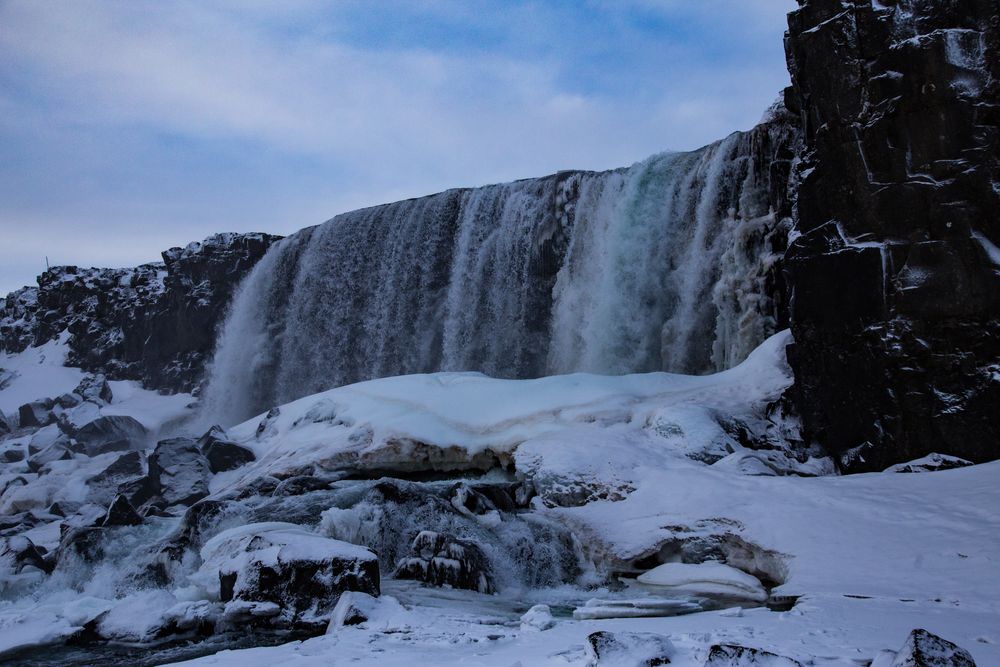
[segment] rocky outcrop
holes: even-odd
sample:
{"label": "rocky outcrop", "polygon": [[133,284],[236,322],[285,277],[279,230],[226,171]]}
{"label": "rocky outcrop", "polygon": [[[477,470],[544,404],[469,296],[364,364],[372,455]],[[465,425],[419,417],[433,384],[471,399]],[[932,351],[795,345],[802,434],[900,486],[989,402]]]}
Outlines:
{"label": "rocky outcrop", "polygon": [[217,572],[220,601],[227,603],[225,616],[234,621],[259,621],[266,618],[268,623],[325,629],[341,594],[349,590],[379,596],[380,583],[377,557],[365,548],[322,537],[291,524],[261,523],[232,529],[213,538],[202,551],[207,560],[202,569],[209,575]]}
{"label": "rocky outcrop", "polygon": [[913,629],[903,646],[896,655],[891,667],[975,667],[975,662],[970,654],[964,649],[953,643],[923,629]]}
{"label": "rocky outcrop", "polygon": [[141,380],[147,387],[184,392],[198,387],[205,364],[213,348],[216,332],[236,285],[279,237],[261,233],[239,234],[217,234],[182,248],[172,248],[162,253],[163,261],[126,269],[88,269],[71,266],[54,267],[38,277],[38,287],[25,287],[0,300],[0,351],[16,351],[51,340],[67,329],[69,351],[67,364],[104,372],[113,378]]}
{"label": "rocky outcrop", "polygon": [[1000,99],[1000,23],[995,0],[935,1],[800,0],[800,8],[789,16],[786,50],[793,86],[786,93],[787,106],[800,114],[805,145],[797,171],[797,236],[785,256],[785,273],[791,296],[791,324],[796,343],[789,355],[796,375],[796,399],[808,434],[839,456],[844,471],[877,470],[936,451],[980,462],[1000,457],[1000,274]]}

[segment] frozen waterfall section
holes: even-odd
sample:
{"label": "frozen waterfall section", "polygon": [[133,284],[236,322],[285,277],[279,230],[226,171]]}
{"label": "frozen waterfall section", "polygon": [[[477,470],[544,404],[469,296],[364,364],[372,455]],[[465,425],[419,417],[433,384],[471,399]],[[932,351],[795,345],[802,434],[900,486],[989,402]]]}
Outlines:
{"label": "frozen waterfall section", "polygon": [[275,405],[336,386],[379,377],[439,371],[479,371],[494,377],[525,378],[578,371],[613,374],[659,371],[705,373],[732,367],[784,323],[776,266],[788,233],[787,178],[795,132],[780,109],[765,123],[694,152],[657,155],[629,168],[606,172],[564,172],[547,177],[473,189],[460,189],[340,215],[324,224],[302,230],[273,247],[238,290],[218,343],[206,394],[208,413],[231,424]]}

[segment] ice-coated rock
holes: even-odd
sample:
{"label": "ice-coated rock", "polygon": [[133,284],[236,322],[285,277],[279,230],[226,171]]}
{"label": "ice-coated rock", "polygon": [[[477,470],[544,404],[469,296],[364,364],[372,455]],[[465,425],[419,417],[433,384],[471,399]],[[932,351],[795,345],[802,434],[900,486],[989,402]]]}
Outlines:
{"label": "ice-coated rock", "polygon": [[799,661],[757,648],[728,644],[716,644],[711,647],[704,667],[803,667]]}
{"label": "ice-coated rock", "polygon": [[102,416],[84,425],[78,429],[74,437],[85,449],[90,456],[113,451],[139,450],[145,447],[148,436],[148,430],[134,417],[114,415],[112,416]]}
{"label": "ice-coated rock", "polygon": [[111,389],[104,374],[98,373],[99,374],[86,375],[80,382],[73,392],[83,398],[83,400],[89,401],[99,405],[108,404],[113,400],[113,394]]}
{"label": "ice-coated rock", "polygon": [[929,632],[923,629],[914,629],[910,634],[893,662],[891,667],[977,667],[971,655],[964,649],[951,642]]}
{"label": "ice-coated rock", "polygon": [[555,623],[549,606],[544,604],[533,605],[524,615],[520,616],[521,630],[535,630],[542,631],[547,630],[553,627]]}
{"label": "ice-coated rock", "polygon": [[13,571],[18,574],[26,567],[32,567],[47,573],[51,572],[52,564],[45,557],[45,550],[35,544],[28,538],[24,536],[13,536],[0,539],[0,559],[10,559],[13,565]]}
{"label": "ice-coated rock", "polygon": [[403,558],[398,564],[395,574],[396,578],[417,580],[437,586],[446,586],[477,591],[481,593],[493,593],[495,589],[488,561],[479,546],[469,541],[458,539],[452,536],[425,530],[420,532],[413,541],[410,556]]}
{"label": "ice-coated rock", "polygon": [[135,510],[124,495],[117,495],[110,506],[106,515],[100,524],[101,527],[124,526],[132,526],[142,524],[142,518]]}
{"label": "ice-coated rock", "polygon": [[250,605],[276,605],[279,612],[266,614],[274,623],[307,627],[326,626],[340,595],[346,591],[355,591],[377,596],[380,590],[378,558],[366,548],[319,536],[294,524],[282,523],[257,523],[224,531],[207,541],[201,550],[203,564],[197,576],[208,586],[217,587],[219,599],[227,604]]}
{"label": "ice-coated rock", "polygon": [[958,457],[935,453],[932,453],[926,456],[904,463],[896,464],[885,469],[885,472],[903,473],[914,473],[938,471],[966,467],[973,464],[972,462]]}
{"label": "ice-coated rock", "polygon": [[767,591],[757,578],[738,569],[718,562],[706,562],[697,564],[677,563],[665,563],[636,577],[639,583],[652,589],[699,597],[716,597],[742,599],[754,602],[765,602],[768,597]]}
{"label": "ice-coated rock", "polygon": [[208,460],[211,473],[217,473],[232,470],[255,460],[255,456],[252,451],[229,440],[224,430],[218,426],[214,426],[198,440],[199,447]]}
{"label": "ice-coated rock", "polygon": [[[99,473],[87,479],[86,483],[90,490],[87,497],[88,501],[98,504],[108,504],[117,495],[120,486],[139,478],[144,474],[143,455],[137,451],[130,451],[123,454]],[[131,500],[135,493],[130,491],[127,495]],[[145,502],[146,498],[138,498],[138,504]]]}
{"label": "ice-coated rock", "polygon": [[149,477],[159,496],[163,498],[167,507],[177,505],[190,505],[208,495],[208,481],[212,475],[207,458],[201,453],[197,441],[189,438],[179,437],[159,441],[148,460]]}
{"label": "ice-coated rock", "polygon": [[670,664],[671,660],[675,653],[675,648],[668,637],[652,633],[598,631],[588,635],[586,649],[588,665],[592,667],[653,667]]}

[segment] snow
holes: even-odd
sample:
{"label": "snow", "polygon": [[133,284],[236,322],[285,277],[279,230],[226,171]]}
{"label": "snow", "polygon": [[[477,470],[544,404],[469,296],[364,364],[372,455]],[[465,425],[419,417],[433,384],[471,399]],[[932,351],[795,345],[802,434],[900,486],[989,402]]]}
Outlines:
{"label": "snow", "polygon": [[[259,416],[228,430],[230,438],[256,452],[257,462],[213,479],[213,493],[254,478],[313,463],[331,470],[350,468],[451,469],[473,468],[497,457],[513,457],[519,471],[575,476],[606,471],[609,463],[625,468],[675,458],[713,441],[722,448],[725,437],[713,415],[719,413],[752,416],[791,384],[790,372],[783,359],[790,335],[786,331],[772,336],[736,368],[704,377],[659,373],[613,376],[575,374],[528,380],[499,380],[476,373],[441,373],[394,377],[359,383],[303,398],[283,406],[276,417]],[[609,461],[611,449],[624,458],[619,462]],[[606,447],[595,447],[595,440],[607,440]]]}
{"label": "snow", "polygon": [[80,369],[63,366],[69,350],[67,343],[69,332],[64,332],[56,339],[51,340],[40,346],[28,348],[20,353],[0,353],[0,369],[13,372],[13,377],[0,391],[0,411],[7,415],[16,414],[19,407],[24,404],[39,399],[53,397],[73,391],[85,375]]}
{"label": "snow", "polygon": [[[497,380],[476,374],[450,373],[389,378],[336,389],[281,406],[277,416],[256,418],[230,430],[228,436],[253,449],[260,460],[213,478],[212,489],[217,496],[263,474],[294,472],[315,463],[318,470],[459,469],[483,461],[509,460],[539,493],[526,516],[573,530],[589,558],[613,574],[603,589],[584,590],[582,582],[553,589],[502,590],[496,595],[432,588],[383,576],[381,597],[346,595],[369,619],[356,625],[331,622],[328,635],[278,646],[220,652],[185,664],[248,667],[259,665],[410,664],[504,666],[587,664],[590,633],[614,632],[629,659],[639,656],[639,636],[661,636],[673,647],[672,666],[703,667],[710,647],[721,642],[759,648],[809,664],[848,667],[876,659],[889,665],[913,628],[925,628],[967,649],[981,665],[1000,664],[1000,578],[996,577],[1000,547],[1000,462],[912,475],[876,473],[837,477],[822,457],[789,463],[783,450],[744,449],[721,424],[740,418],[756,432],[779,435],[795,429],[765,409],[791,382],[783,352],[790,336],[783,332],[768,340],[741,365],[716,375],[692,377],[659,373],[616,377],[580,374],[521,381]],[[151,519],[141,526],[119,529],[108,561],[92,569],[58,571],[33,593],[13,599],[0,590],[0,651],[62,640],[99,616],[101,631],[125,642],[146,640],[167,622],[190,628],[212,615],[236,622],[278,614],[275,603],[218,601],[219,570],[238,568],[242,560],[375,558],[369,549],[323,536],[360,541],[363,533],[357,510],[317,508],[314,528],[283,522],[240,524],[209,537],[176,589],[122,590],[122,569],[138,547],[161,539],[178,524],[174,518]],[[107,467],[118,454],[53,462],[45,476],[27,472],[24,462],[2,464],[0,488],[19,475],[26,483],[3,492],[1,511],[44,507],[53,500],[87,501],[86,479]],[[131,414],[154,430],[181,429],[190,397],[163,397],[128,383],[113,383],[112,414]],[[14,366],[31,371],[58,357],[58,350],[35,348],[13,358]],[[50,550],[59,543],[60,521],[42,522],[24,534]],[[678,546],[699,538],[716,548],[703,563],[682,562]],[[698,601],[706,593],[735,599],[740,607],[719,611]],[[789,611],[773,611],[759,604],[769,594],[772,601],[799,599]],[[500,530],[507,517],[485,515],[482,528]],[[32,436],[22,433],[3,444],[22,448]],[[817,477],[774,475],[782,466]],[[46,386],[36,398],[58,393]]]}

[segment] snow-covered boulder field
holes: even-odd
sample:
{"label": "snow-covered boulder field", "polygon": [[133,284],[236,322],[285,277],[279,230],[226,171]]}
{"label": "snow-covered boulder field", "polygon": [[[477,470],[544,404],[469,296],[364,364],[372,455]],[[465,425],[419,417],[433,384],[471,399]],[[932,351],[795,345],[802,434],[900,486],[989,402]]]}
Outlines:
{"label": "snow-covered boulder field", "polygon": [[[228,428],[218,426],[185,395],[164,396],[62,366],[66,350],[57,342],[0,358],[6,379],[0,393],[6,428],[0,436],[0,660],[10,664],[98,664],[128,658],[132,664],[295,665],[359,664],[572,665],[931,665],[1000,664],[1000,580],[995,576],[1000,545],[1000,464],[954,465],[934,458],[878,473],[841,477],[833,461],[800,439],[797,419],[782,396],[792,382],[784,353],[791,337],[780,332],[736,368],[713,375],[554,376],[533,380],[500,380],[473,373],[440,373],[373,380],[305,397]],[[127,444],[104,448],[81,441],[116,424]]]}

